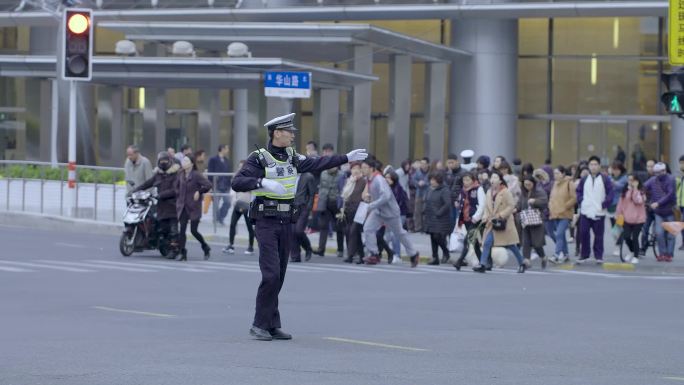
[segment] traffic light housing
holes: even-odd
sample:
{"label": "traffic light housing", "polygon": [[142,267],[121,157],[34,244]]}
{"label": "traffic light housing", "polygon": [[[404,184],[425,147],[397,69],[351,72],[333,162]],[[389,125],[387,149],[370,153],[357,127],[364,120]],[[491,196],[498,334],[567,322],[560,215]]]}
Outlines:
{"label": "traffic light housing", "polygon": [[661,100],[666,110],[669,114],[676,115],[680,116],[680,117],[684,115],[684,91],[671,91],[663,94]]}
{"label": "traffic light housing", "polygon": [[71,8],[64,11],[64,18],[63,22],[64,28],[63,63],[62,78],[65,80],[88,81],[92,78],[93,27],[91,10],[87,9],[75,9]]}

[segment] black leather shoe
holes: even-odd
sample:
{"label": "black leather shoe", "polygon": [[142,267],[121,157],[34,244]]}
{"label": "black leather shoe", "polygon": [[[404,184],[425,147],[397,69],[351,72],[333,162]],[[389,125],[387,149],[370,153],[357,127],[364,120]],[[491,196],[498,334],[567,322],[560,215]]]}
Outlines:
{"label": "black leather shoe", "polygon": [[273,338],[271,334],[267,330],[259,328],[253,325],[250,329],[250,335],[252,335],[256,339],[262,341],[271,341]]}
{"label": "black leather shoe", "polygon": [[411,265],[412,268],[416,268],[419,263],[419,253],[416,253],[416,254],[410,257]]}
{"label": "black leather shoe", "polygon": [[343,262],[346,263],[347,263],[351,264],[353,261],[354,260],[350,257],[348,257],[344,259]]}
{"label": "black leather shoe", "polygon": [[443,256],[440,262],[443,263],[447,263],[449,261],[450,257],[445,255],[446,256]]}
{"label": "black leather shoe", "polygon": [[320,257],[324,257],[325,255],[325,251],[319,250],[315,250],[317,251],[313,251],[313,254],[318,256]]}
{"label": "black leather shoe", "polygon": [[208,246],[210,245],[204,245],[203,244],[202,249],[204,253],[204,260],[209,260],[210,258],[210,254],[211,248]]}
{"label": "black leather shoe", "polygon": [[526,270],[526,265],[524,263],[519,266],[518,273],[524,273]]}
{"label": "black leather shoe", "polygon": [[275,340],[291,340],[293,336],[289,334],[284,332],[279,328],[273,328],[269,330],[270,336]]}
{"label": "black leather shoe", "polygon": [[440,265],[440,263],[439,259],[434,259],[428,263],[426,264],[429,265],[433,266],[436,265]]}
{"label": "black leather shoe", "polygon": [[355,263],[358,264],[365,264],[365,263],[362,258],[358,258],[360,259]]}
{"label": "black leather shoe", "polygon": [[187,261],[187,249],[182,249],[180,252],[180,253],[177,260],[180,261]]}
{"label": "black leather shoe", "polygon": [[474,272],[485,273],[486,269],[487,268],[483,265],[481,265],[477,267],[473,267],[473,269],[472,269]]}
{"label": "black leather shoe", "polygon": [[306,251],[305,257],[305,261],[309,262],[312,257],[312,255],[313,251],[311,250],[307,250],[309,251]]}
{"label": "black leather shoe", "polygon": [[493,267],[492,265],[486,265],[485,267],[486,271],[491,271]]}

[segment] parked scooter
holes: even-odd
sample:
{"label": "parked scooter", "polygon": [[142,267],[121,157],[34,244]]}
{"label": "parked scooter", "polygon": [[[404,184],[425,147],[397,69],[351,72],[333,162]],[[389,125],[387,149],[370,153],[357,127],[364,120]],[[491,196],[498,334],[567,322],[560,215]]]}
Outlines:
{"label": "parked scooter", "polygon": [[132,193],[127,199],[127,209],[124,215],[123,220],[125,228],[121,236],[119,245],[121,254],[126,257],[131,256],[133,252],[139,252],[158,249],[162,256],[172,259],[176,257],[177,252],[168,239],[161,233],[156,216],[157,197],[148,191],[138,191]]}

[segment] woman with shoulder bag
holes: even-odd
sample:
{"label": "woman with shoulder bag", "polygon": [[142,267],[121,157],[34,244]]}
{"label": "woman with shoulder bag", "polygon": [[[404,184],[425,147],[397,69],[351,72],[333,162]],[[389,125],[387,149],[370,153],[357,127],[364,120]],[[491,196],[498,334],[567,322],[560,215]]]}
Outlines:
{"label": "woman with shoulder bag", "polygon": [[212,185],[203,175],[198,172],[194,163],[194,158],[191,154],[181,160],[182,171],[179,172],[175,187],[177,193],[176,210],[179,220],[180,227],[179,238],[179,246],[181,250],[178,261],[187,261],[186,237],[186,233],[188,222],[190,222],[191,234],[200,242],[204,255],[204,259],[208,260],[210,256],[210,248],[198,230],[198,226],[202,215],[202,194],[210,192]]}
{"label": "woman with shoulder bag", "polygon": [[536,179],[531,176],[526,176],[523,180],[521,197],[517,208],[520,214],[522,229],[522,243],[525,266],[530,267],[531,263],[530,256],[533,247],[541,259],[542,269],[545,269],[548,260],[544,252],[545,238],[546,232],[544,224],[542,212],[548,207],[548,200],[546,192],[537,183]]}
{"label": "woman with shoulder bag", "polygon": [[347,179],[341,194],[343,201],[342,211],[344,214],[344,222],[346,227],[347,257],[343,262],[352,263],[355,255],[358,255],[358,259],[357,264],[363,264],[364,250],[364,246],[362,240],[362,235],[363,225],[355,222],[354,219],[359,206],[362,200],[362,195],[366,187],[366,181],[361,172],[361,164],[357,162],[350,164],[350,175]]}
{"label": "woman with shoulder bag", "polygon": [[452,206],[451,193],[448,188],[444,185],[441,171],[433,171],[429,176],[430,187],[425,200],[425,209],[424,213],[425,217],[425,226],[426,232],[430,235],[433,260],[427,265],[440,265],[440,260],[438,254],[441,247],[443,254],[443,264],[449,260],[449,252],[447,244],[447,235],[452,232],[454,225],[451,219],[451,208]]}
{"label": "woman with shoulder bag", "polygon": [[635,264],[639,262],[639,235],[646,220],[646,199],[642,189],[641,180],[634,174],[630,174],[628,178],[627,188],[623,189],[616,208],[616,224],[622,222],[623,231],[622,236],[622,241],[626,243],[632,255],[624,258],[624,262],[629,262]]}
{"label": "woman with shoulder bag", "polygon": [[517,245],[519,242],[519,237],[514,223],[513,216],[515,209],[514,198],[507,188],[501,173],[497,171],[493,171],[490,178],[491,187],[486,195],[485,213],[482,220],[486,223],[483,239],[483,248],[479,266],[473,268],[474,271],[482,273],[486,271],[485,263],[490,256],[493,247],[497,246],[506,248],[512,252],[516,258],[519,264],[518,273],[524,273],[526,268],[523,258]]}

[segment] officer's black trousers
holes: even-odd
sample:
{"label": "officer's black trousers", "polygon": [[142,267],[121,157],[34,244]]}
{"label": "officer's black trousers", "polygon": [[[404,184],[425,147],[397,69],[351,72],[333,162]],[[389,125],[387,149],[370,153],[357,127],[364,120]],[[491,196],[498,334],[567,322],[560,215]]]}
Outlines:
{"label": "officer's black trousers", "polygon": [[292,225],[295,239],[291,243],[291,251],[290,256],[294,259],[301,259],[301,247],[307,252],[313,251],[312,250],[311,244],[305,231],[309,215],[309,208],[305,205],[301,205],[299,209],[300,209],[298,221]]}
{"label": "officer's black trousers", "polygon": [[264,218],[255,220],[255,230],[259,248],[259,264],[262,275],[262,279],[257,292],[255,317],[253,325],[262,329],[281,328],[281,322],[278,307],[278,295],[283,285],[292,241],[292,222],[288,219],[280,219]]}

